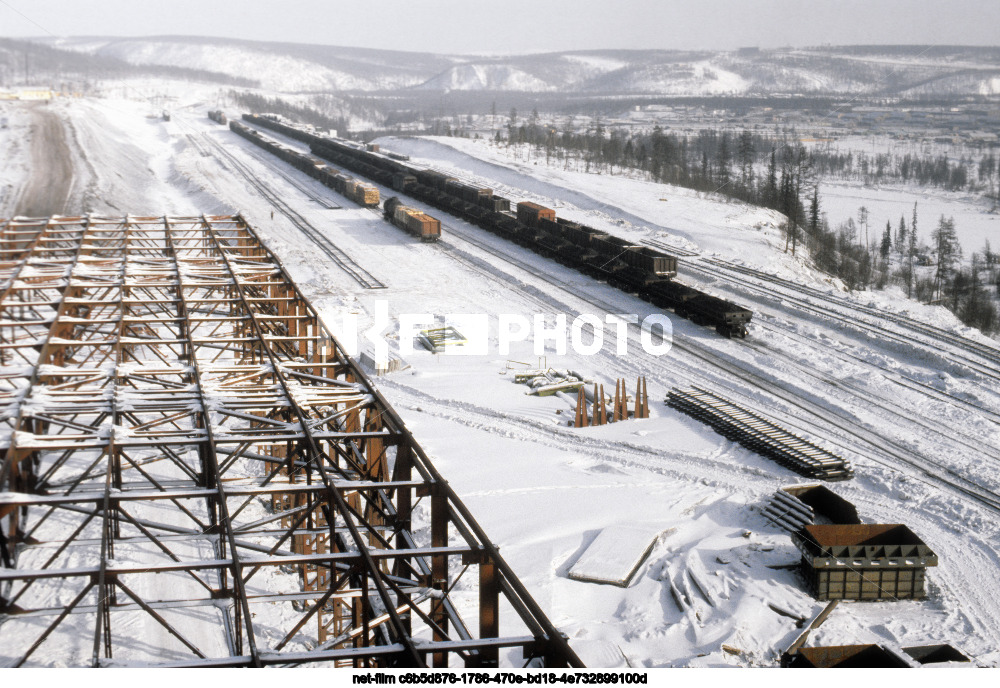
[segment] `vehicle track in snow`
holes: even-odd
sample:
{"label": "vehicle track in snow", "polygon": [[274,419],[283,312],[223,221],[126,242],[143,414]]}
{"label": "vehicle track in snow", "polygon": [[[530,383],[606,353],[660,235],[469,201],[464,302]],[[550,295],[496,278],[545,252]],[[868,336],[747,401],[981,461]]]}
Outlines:
{"label": "vehicle track in snow", "polygon": [[75,172],[63,122],[59,116],[42,105],[34,103],[28,107],[32,118],[30,149],[31,160],[29,177],[22,190],[14,212],[14,216],[41,217],[62,214],[67,211],[66,205],[72,188]]}

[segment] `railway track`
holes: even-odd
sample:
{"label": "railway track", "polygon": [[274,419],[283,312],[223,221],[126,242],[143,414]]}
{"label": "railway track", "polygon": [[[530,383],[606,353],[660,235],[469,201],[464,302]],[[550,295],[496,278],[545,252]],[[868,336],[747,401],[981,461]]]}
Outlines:
{"label": "railway track", "polygon": [[[777,298],[786,303],[793,303],[804,311],[814,313],[877,334],[890,341],[912,344],[911,340],[876,325],[864,325],[843,314],[831,313],[826,309],[818,309],[809,301],[741,278],[730,276],[724,271],[691,262],[685,264],[685,268],[713,277],[719,277],[755,292]],[[878,365],[869,360],[842,350],[827,349],[842,358],[880,372],[885,378],[902,387],[918,391],[965,410],[973,410],[991,417],[995,420],[1000,420],[1000,412],[939,389],[927,383],[904,374],[897,370]],[[811,347],[817,344],[790,328],[758,318],[757,326],[804,342]],[[996,372],[987,366],[976,370],[988,377],[995,377]],[[783,352],[767,347],[769,353],[782,356]],[[748,347],[761,349],[761,345],[746,343]],[[931,352],[940,356],[940,349],[932,348]],[[968,362],[972,367],[976,367],[975,362]]]}
{"label": "railway track", "polygon": [[[848,304],[824,294],[818,290],[812,290],[818,295],[824,296],[828,306],[814,303],[800,293],[795,284],[780,280],[781,288],[767,286],[751,281],[754,277],[746,276],[743,270],[731,270],[731,264],[720,266],[720,261],[704,259],[700,262],[689,261],[684,264],[685,269],[711,277],[723,279],[732,284],[737,284],[749,290],[776,298],[787,304],[791,304],[802,311],[848,325],[853,329],[873,335],[885,340],[912,346],[916,343],[933,355],[940,357],[943,350],[939,343],[917,340],[900,332],[894,331],[877,323],[858,318],[856,314],[848,313],[841,309],[853,309],[853,304]],[[957,351],[953,356],[966,367],[985,377],[1000,381],[1000,362],[996,365],[983,362],[982,358],[976,359]],[[880,313],[872,309],[867,309],[874,314]]]}
{"label": "railway track", "polygon": [[[977,342],[932,325],[915,320],[907,316],[881,310],[860,304],[851,304],[851,308],[863,311],[874,317],[894,322],[902,326],[925,334],[939,340],[949,342],[957,347],[980,355],[1000,367],[1000,347]],[[844,300],[832,297],[827,293],[815,288],[794,283],[760,271],[713,258],[705,260],[728,270],[743,273],[788,289],[798,290],[836,305],[844,305]]]}
{"label": "railway track", "polygon": [[[931,418],[923,418],[908,412],[898,404],[898,399],[893,400],[878,396],[850,382],[839,380],[833,383],[827,378],[817,374],[814,369],[804,365],[781,349],[757,342],[749,341],[743,344],[764,354],[780,358],[804,376],[815,378],[819,384],[833,384],[844,389],[893,415],[940,437],[947,438],[952,444],[973,452],[984,454],[1000,463],[1000,452],[994,447],[974,443],[956,433],[948,426]],[[971,410],[1000,421],[1000,413],[943,391],[891,369],[876,365],[869,361],[853,354],[835,349],[824,349],[844,360],[878,371],[885,379],[907,389],[929,396],[965,411]],[[758,317],[757,326],[775,333],[800,340],[809,346],[816,346],[816,342],[804,337],[792,329],[777,326]],[[687,264],[691,269],[709,274],[720,274],[693,264]],[[764,288],[762,292],[785,299],[787,295]],[[743,282],[750,287],[756,286]]]}
{"label": "railway track", "polygon": [[[815,378],[819,384],[833,384],[860,398],[865,398],[873,405],[938,437],[946,438],[952,445],[976,453],[982,453],[1000,464],[1000,452],[996,447],[977,444],[954,432],[952,428],[931,418],[924,418],[908,412],[899,406],[898,400],[889,400],[874,394],[851,382],[839,380],[834,383],[827,378],[817,374],[814,368],[806,366],[780,348],[748,340],[742,345],[768,355],[780,358],[805,376]],[[834,349],[824,349],[845,361],[863,366],[879,373],[886,380],[906,389],[926,395],[965,411],[972,410],[1000,421],[1000,413],[943,391],[891,369],[874,364],[870,361],[845,351]],[[758,316],[757,327],[798,340],[813,348],[817,343],[803,336],[795,330],[770,323]],[[668,245],[653,241],[644,243],[668,249]],[[770,294],[783,298],[786,296],[775,291],[765,290]],[[688,263],[687,265],[698,272],[699,266]],[[712,271],[701,270],[707,274]]]}
{"label": "railway track", "polygon": [[698,251],[694,251],[678,247],[656,240],[647,240],[642,243],[664,251],[672,255],[680,257],[696,257],[702,254]]}
{"label": "railway track", "polygon": [[202,143],[197,140],[196,136],[189,132],[185,132],[185,136],[202,157],[210,157],[211,153]]}
{"label": "railway track", "polygon": [[[994,420],[1000,422],[1000,412],[972,402],[959,396],[940,390],[929,384],[887,367],[876,364],[862,357],[845,350],[828,348],[826,351],[835,355],[845,362],[862,366],[878,372],[888,381],[901,387],[933,397],[938,400],[964,410],[972,410],[990,417]],[[815,346],[816,342],[802,335],[794,329],[758,318],[755,325],[773,333],[798,340],[810,346]],[[745,345],[758,348],[772,354],[782,355],[784,353],[772,347],[764,347],[758,344],[746,343]]]}
{"label": "railway track", "polygon": [[[912,449],[854,424],[847,425],[829,418],[824,418],[842,431],[896,459],[931,474],[940,469],[955,479],[945,481],[994,510],[1000,510],[1000,497],[990,489],[932,460],[916,458]],[[839,383],[837,385],[861,400],[874,405],[901,418],[908,420],[933,433],[941,435],[973,452],[980,452],[1000,461],[1000,454],[994,449],[973,444],[958,436],[944,425],[937,422],[927,422],[891,405],[854,385]],[[752,342],[745,345],[771,356],[778,356],[790,362],[804,375],[815,378],[819,383],[828,385],[828,381],[782,352]],[[994,417],[1000,417],[994,412],[938,390],[918,381],[911,381],[922,388],[918,391],[932,391],[933,396],[951,403],[959,404]],[[829,415],[820,409],[812,409],[816,416],[822,418]],[[750,382],[750,378],[730,368],[730,372]],[[788,402],[799,407],[804,407],[796,400],[783,397]],[[762,385],[769,392],[774,393],[774,385]],[[696,270],[704,269],[690,262],[686,264]],[[717,276],[726,276],[712,271],[704,271]],[[783,294],[776,294],[786,301],[788,296]],[[842,321],[855,323],[842,316]]]}
{"label": "railway track", "polygon": [[316,228],[269,187],[246,165],[219,143],[207,138],[215,154],[220,156],[264,198],[315,244],[328,258],[361,286],[367,289],[383,289],[387,286],[359,264],[348,254],[331,241],[326,235]]}
{"label": "railway track", "polygon": [[[866,322],[806,300],[800,295],[804,294],[838,308],[848,308],[865,314],[876,320],[893,322],[903,328],[922,335],[921,345],[932,347],[934,351],[940,351],[941,344],[946,344],[960,355],[963,363],[975,368],[981,374],[1000,381],[1000,349],[964,338],[933,326],[918,322],[913,319],[859,304],[849,304],[817,289],[783,280],[766,273],[712,258],[707,258],[702,261],[717,268],[716,275],[724,276],[728,273],[737,273],[774,285],[786,291],[779,293],[782,298],[837,320],[851,324],[892,339],[913,344],[914,339],[893,331],[874,322]],[[694,269],[707,270],[704,266],[697,267],[692,265]]]}
{"label": "railway track", "polygon": [[[932,418],[926,418],[910,412],[899,403],[899,399],[888,399],[875,394],[857,384],[844,380],[833,381],[778,348],[764,346],[758,343],[748,343],[747,346],[764,354],[780,358],[804,378],[813,378],[819,385],[829,385],[839,388],[897,418],[913,425],[930,435],[945,440],[954,447],[964,449],[969,457],[987,456],[995,461],[1000,467],[1000,450],[993,446],[976,443],[957,433],[949,426]],[[951,403],[949,398],[945,403]]]}
{"label": "railway track", "polygon": [[[832,427],[836,433],[826,439],[890,468],[898,468],[898,463],[917,470],[930,482],[958,492],[996,513],[1000,513],[1000,495],[958,473],[953,469],[921,456],[911,448],[866,428],[860,425],[852,418],[839,413],[837,409],[826,407],[805,398],[796,390],[777,385],[731,363],[722,361],[712,354],[674,340],[674,346],[739,380],[758,388],[813,417],[822,426]],[[850,438],[854,444],[844,443]]]}
{"label": "railway track", "polygon": [[[923,480],[956,491],[993,511],[1000,512],[1000,498],[989,489],[926,457],[921,457],[910,448],[858,425],[857,420],[839,409],[822,406],[801,396],[801,390],[786,388],[786,383],[778,381],[720,358],[708,348],[674,339],[675,347],[731,378],[744,382],[754,389],[760,389],[785,402],[788,406],[806,414],[807,432],[823,426],[832,443],[873,459],[891,468],[898,468],[900,463],[918,471]],[[581,296],[576,289],[523,261],[517,262],[507,253],[496,249],[465,231],[448,224],[441,223],[451,236],[458,237],[552,285],[572,296],[609,313],[619,312],[620,308],[589,296]],[[702,369],[685,374],[691,383],[718,385],[719,380],[706,376]],[[690,254],[695,253],[654,241],[648,243],[673,253]],[[544,295],[532,294],[532,298],[544,301]],[[735,389],[736,393],[745,397],[745,390]],[[469,261],[467,253],[462,259],[467,265]],[[639,329],[632,326],[633,335]]]}
{"label": "railway track", "polygon": [[344,207],[331,202],[329,198],[317,193],[300,182],[290,175],[281,170],[269,160],[265,157],[255,152],[251,152],[251,155],[292,186],[298,190],[309,199],[319,204],[325,209],[341,209]]}
{"label": "railway track", "polygon": [[[901,343],[912,344],[912,340],[877,325],[864,324],[842,313],[832,312],[803,298],[741,278],[732,276],[724,270],[691,261],[684,264],[685,268],[708,276],[722,278],[732,284],[737,284],[754,292],[780,299],[786,303],[793,303],[802,310],[833,319],[878,334],[889,340]],[[1000,413],[939,389],[921,381],[881,366],[844,351],[836,351],[840,355],[883,372],[891,374],[890,379],[899,378],[900,384],[906,387],[915,388],[955,405],[982,412],[1000,421]],[[757,319],[756,325],[774,331],[781,330],[784,334],[800,339],[806,339],[793,330]],[[988,366],[980,366],[974,361],[965,361],[974,367],[981,368],[980,372],[988,377],[995,377],[997,372]],[[851,305],[828,297],[829,300],[843,307],[851,307]],[[940,349],[932,347],[931,352],[940,356]],[[793,289],[793,283],[783,281],[789,289]],[[811,290],[818,294],[823,295],[819,290]]]}
{"label": "railway track", "polygon": [[[707,367],[682,373],[672,366],[670,373],[684,378],[688,384],[727,388],[753,410],[759,410],[747,396],[745,390],[705,374],[704,369],[714,369],[755,389],[761,390],[806,414],[805,418],[790,416],[782,421],[805,433],[816,434],[818,428],[827,428],[822,433],[826,442],[895,469],[901,464],[916,470],[925,482],[956,491],[994,512],[1000,513],[1000,496],[988,488],[927,457],[922,457],[911,448],[857,424],[856,420],[838,409],[825,407],[802,397],[799,391],[718,357],[715,352],[690,342],[674,338],[672,346],[691,356]],[[450,233],[558,288],[569,295],[608,313],[620,312],[621,308],[591,295],[582,295],[570,285],[523,262],[516,262],[505,252],[498,250],[467,232],[441,223]],[[645,368],[662,367],[662,362],[638,349],[648,362]],[[637,338],[639,329],[636,324],[628,328]]]}

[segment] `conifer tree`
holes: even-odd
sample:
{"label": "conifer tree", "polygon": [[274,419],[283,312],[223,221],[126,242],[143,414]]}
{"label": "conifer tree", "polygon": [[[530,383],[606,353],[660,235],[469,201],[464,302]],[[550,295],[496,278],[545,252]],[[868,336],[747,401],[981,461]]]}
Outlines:
{"label": "conifer tree", "polygon": [[818,235],[820,215],[820,205],[818,191],[818,185],[816,183],[810,205],[810,209],[809,224],[810,232],[813,236]]}
{"label": "conifer tree", "polygon": [[943,295],[944,288],[954,268],[955,263],[961,258],[961,249],[958,239],[953,218],[945,218],[942,214],[937,227],[931,236],[937,255],[937,268],[935,274],[935,290],[939,297]]}
{"label": "conifer tree", "polygon": [[728,190],[724,187],[728,187],[731,179],[730,173],[731,161],[731,156],[729,148],[729,139],[728,132],[723,131],[719,144],[717,154],[717,182],[719,185],[719,190]]}
{"label": "conifer tree", "polygon": [[778,184],[776,162],[776,150],[772,147],[763,196],[764,200],[764,205],[773,209],[778,209]]}

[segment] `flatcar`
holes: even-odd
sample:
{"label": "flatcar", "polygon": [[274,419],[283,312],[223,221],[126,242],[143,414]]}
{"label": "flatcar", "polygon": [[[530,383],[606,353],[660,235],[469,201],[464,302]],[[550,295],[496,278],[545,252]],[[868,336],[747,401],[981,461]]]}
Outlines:
{"label": "flatcar", "polygon": [[441,231],[441,224],[439,220],[418,209],[403,205],[398,197],[393,196],[386,200],[383,206],[383,214],[386,220],[403,230],[417,237],[424,242],[435,242],[440,239]]}

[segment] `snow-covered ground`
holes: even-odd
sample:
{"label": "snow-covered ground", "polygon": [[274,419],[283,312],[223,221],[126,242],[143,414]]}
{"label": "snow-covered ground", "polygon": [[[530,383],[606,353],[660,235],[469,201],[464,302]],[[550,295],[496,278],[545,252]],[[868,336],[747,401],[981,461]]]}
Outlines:
{"label": "snow-covered ground", "polygon": [[[820,184],[821,208],[832,228],[852,217],[857,222],[859,207],[868,208],[871,241],[879,241],[886,224],[889,220],[895,233],[901,215],[909,228],[915,202],[918,214],[918,228],[921,242],[930,244],[930,236],[942,216],[955,219],[955,227],[967,261],[974,252],[981,252],[987,239],[994,245],[1000,240],[1000,215],[993,211],[993,203],[984,197],[984,193],[971,193],[967,191],[949,191],[938,187],[892,182],[877,186],[869,186],[860,181],[825,179]],[[954,164],[963,158],[971,160],[970,178],[975,178],[978,161],[986,151],[979,148],[950,144],[894,140],[888,137],[866,136],[848,136],[837,140],[831,151],[844,154],[857,152],[872,156],[884,154],[899,158],[908,155],[923,159],[944,156]],[[827,147],[827,143],[815,143],[816,148]]]}
{"label": "snow-covered ground", "polygon": [[[332,326],[355,313],[363,328],[383,300],[393,318],[406,314],[479,314],[487,317],[486,352],[478,355],[437,355],[418,349],[402,354],[410,369],[378,379],[380,387],[534,595],[587,663],[596,666],[770,666],[801,629],[769,604],[807,618],[821,609],[795,572],[782,567],[797,560],[789,536],[766,522],[759,509],[779,485],[803,482],[798,476],[733,443],[661,403],[671,386],[699,383],[751,406],[837,451],[854,463],[857,479],[833,488],[856,504],[865,522],[905,523],[938,553],[942,564],[930,571],[927,601],[840,605],[810,644],[883,643],[892,646],[950,642],[988,666],[1000,664],[1000,555],[997,511],[962,492],[966,478],[985,492],[998,492],[1000,392],[986,360],[935,334],[873,317],[862,308],[872,304],[978,341],[941,308],[919,307],[895,294],[848,296],[810,269],[805,257],[785,255],[777,214],[684,190],[617,177],[589,175],[513,161],[487,144],[451,139],[386,139],[381,144],[425,164],[478,180],[511,199],[540,201],[565,216],[637,240],[654,240],[701,254],[685,260],[681,278],[754,307],[755,318],[747,341],[727,341],[710,330],[673,317],[673,348],[666,356],[644,353],[638,328],[627,330],[628,353],[618,354],[613,333],[593,356],[545,349],[546,365],[574,370],[610,389],[622,377],[633,391],[637,375],[647,376],[652,418],[581,430],[567,426],[572,409],[561,397],[533,397],[511,379],[516,368],[540,363],[530,341],[515,342],[508,354],[499,350],[500,316],[543,317],[550,328],[558,314],[651,314],[651,306],[454,219],[443,217],[443,241],[425,246],[276,160],[205,118],[206,102],[178,103],[172,122],[150,119],[144,102],[80,100],[58,104],[93,180],[81,212],[156,214],[244,213]],[[571,580],[566,573],[603,528],[630,524],[661,535],[628,589]],[[212,140],[232,151],[310,222],[389,287],[376,293],[362,289],[334,265],[318,260],[312,243],[212,153]],[[818,290],[799,295],[733,269],[748,265]],[[324,210],[275,172],[279,169],[344,207]],[[392,350],[410,348],[390,332]]]}
{"label": "snow-covered ground", "polygon": [[880,242],[887,220],[891,223],[894,238],[901,216],[910,227],[915,202],[917,206],[919,239],[921,243],[932,245],[931,234],[937,227],[941,216],[954,219],[956,231],[963,250],[963,258],[967,261],[973,253],[981,253],[987,240],[994,246],[1000,238],[1000,214],[989,212],[989,203],[980,196],[929,188],[885,186],[878,188],[867,187],[859,182],[826,181],[819,185],[823,209],[832,227],[853,217],[856,224],[859,210],[863,205],[869,211],[869,232],[872,242]]}
{"label": "snow-covered ground", "polygon": [[7,125],[0,127],[0,147],[4,152],[4,161],[0,169],[0,216],[7,217],[14,213],[21,187],[24,182],[30,154],[30,134],[31,118],[22,107],[18,107],[9,102],[0,101],[0,121]]}

